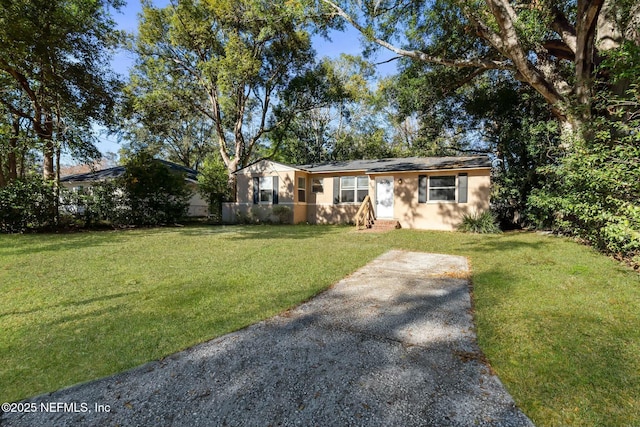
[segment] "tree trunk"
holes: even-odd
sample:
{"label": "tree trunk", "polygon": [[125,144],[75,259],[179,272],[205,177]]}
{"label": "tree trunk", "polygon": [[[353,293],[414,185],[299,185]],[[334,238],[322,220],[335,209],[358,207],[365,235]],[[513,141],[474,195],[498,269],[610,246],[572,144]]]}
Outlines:
{"label": "tree trunk", "polygon": [[54,209],[55,209],[54,216],[55,223],[56,225],[60,224],[60,166],[61,148],[59,143],[55,151],[55,159],[56,163],[55,174],[55,185],[54,190],[55,194]]}
{"label": "tree trunk", "polygon": [[0,188],[5,187],[6,185],[6,178],[5,180],[3,165],[2,158],[0,155]]}
{"label": "tree trunk", "polygon": [[13,115],[12,120],[13,134],[9,140],[8,165],[8,180],[9,182],[17,179],[17,159],[16,152],[18,148],[18,140],[20,129],[19,121],[19,117]]}
{"label": "tree trunk", "polygon": [[54,145],[51,137],[44,137],[43,164],[43,176],[44,180],[49,181],[55,180],[54,163]]}
{"label": "tree trunk", "polygon": [[560,140],[560,149],[567,150],[574,146],[576,140],[583,139],[585,138],[585,131],[584,122],[577,117],[572,117],[566,120],[559,120]]}

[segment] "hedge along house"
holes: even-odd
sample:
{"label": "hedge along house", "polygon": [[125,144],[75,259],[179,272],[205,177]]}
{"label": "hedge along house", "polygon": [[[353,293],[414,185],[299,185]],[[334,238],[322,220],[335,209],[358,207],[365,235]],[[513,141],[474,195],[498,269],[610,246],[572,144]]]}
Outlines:
{"label": "hedge along house", "polygon": [[273,208],[277,206],[287,206],[291,212],[289,221],[295,223],[328,224],[355,223],[357,214],[363,204],[371,202],[376,220],[390,220],[404,228],[443,230],[453,230],[460,224],[465,213],[481,212],[489,208],[491,162],[487,156],[447,157],[403,158],[333,162],[319,164],[292,166],[268,160],[262,160],[237,171],[237,202],[223,204],[223,221],[232,223],[247,218],[259,220],[274,219]]}
{"label": "hedge along house", "polygon": [[[60,178],[60,184],[67,189],[74,191],[89,191],[92,185],[98,182],[113,180],[123,175],[125,171],[125,166],[118,166],[86,173],[69,175]],[[207,203],[201,196],[198,191],[197,171],[165,160],[155,159],[167,167],[173,172],[178,173],[183,175],[187,185],[193,192],[189,201],[189,206],[187,216],[192,217],[206,217],[209,213],[209,208]],[[70,207],[72,211],[77,211],[79,207]]]}

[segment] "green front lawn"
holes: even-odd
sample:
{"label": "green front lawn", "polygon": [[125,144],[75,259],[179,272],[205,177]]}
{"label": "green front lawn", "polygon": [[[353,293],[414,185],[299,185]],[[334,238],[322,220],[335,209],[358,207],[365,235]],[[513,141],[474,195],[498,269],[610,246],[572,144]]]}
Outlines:
{"label": "green front lawn", "polygon": [[495,370],[526,414],[538,425],[640,425],[640,276],[587,248],[563,239],[526,233],[511,233],[493,236],[399,230],[385,234],[355,233],[352,228],[309,226],[254,226],[250,227],[202,227],[49,235],[0,236],[0,401],[10,401],[118,372],[172,353],[272,316],[309,298],[391,248],[469,256],[473,271],[475,309],[480,344]]}

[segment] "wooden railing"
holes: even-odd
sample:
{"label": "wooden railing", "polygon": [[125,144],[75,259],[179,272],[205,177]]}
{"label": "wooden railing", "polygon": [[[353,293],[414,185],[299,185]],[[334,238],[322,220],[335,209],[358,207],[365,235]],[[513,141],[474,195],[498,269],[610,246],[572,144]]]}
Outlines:
{"label": "wooden railing", "polygon": [[366,228],[370,228],[373,224],[375,220],[375,216],[374,209],[371,199],[368,194],[363,201],[356,215],[356,227],[359,229]]}

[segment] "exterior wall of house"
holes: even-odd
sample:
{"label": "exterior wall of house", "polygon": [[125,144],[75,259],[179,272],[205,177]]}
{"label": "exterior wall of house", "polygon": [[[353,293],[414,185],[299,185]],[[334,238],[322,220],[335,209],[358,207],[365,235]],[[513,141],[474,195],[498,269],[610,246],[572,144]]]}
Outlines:
{"label": "exterior wall of house", "polygon": [[[400,223],[403,228],[427,229],[432,230],[454,230],[460,224],[465,213],[481,212],[489,209],[490,191],[490,170],[466,170],[464,171],[434,171],[426,173],[412,173],[394,174],[394,216]],[[468,178],[467,203],[435,201],[428,201],[424,203],[419,203],[419,175],[434,176],[458,176],[460,172],[467,173]],[[372,197],[375,198],[375,191]]]}
{"label": "exterior wall of house", "polygon": [[[312,174],[309,179],[313,186],[313,179],[322,179],[322,192],[313,192],[313,187],[307,210],[307,217],[306,221],[311,224],[345,224],[354,223],[356,215],[361,203],[334,203],[334,193],[340,189],[335,189],[335,179],[344,176],[361,176],[366,175],[362,171],[348,172],[325,174]],[[375,183],[369,176],[369,195],[374,188]]]}
{"label": "exterior wall of house", "polygon": [[189,187],[193,193],[189,201],[189,209],[186,216],[193,217],[205,217],[209,215],[209,207],[207,201],[203,199],[198,190],[198,185],[190,182]]}
{"label": "exterior wall of house", "polygon": [[[405,228],[440,230],[454,230],[460,223],[465,213],[481,212],[489,209],[490,191],[490,169],[469,169],[467,170],[443,170],[424,172],[393,172],[368,175],[368,191],[374,205],[376,207],[376,177],[389,177],[393,179],[394,189],[393,217]],[[353,223],[361,203],[335,203],[334,196],[339,189],[335,187],[335,179],[344,176],[362,176],[366,174],[362,171],[311,174],[295,168],[273,162],[264,161],[243,170],[237,176],[237,202],[223,204],[223,221],[229,223],[242,222],[242,218],[277,221],[271,212],[275,204],[254,203],[254,177],[278,177],[278,205],[286,206],[291,209],[291,223],[307,222],[313,224],[332,224]],[[419,202],[419,184],[420,176],[456,176],[456,201],[431,201]],[[459,174],[467,174],[467,201],[459,204]],[[305,178],[304,201],[299,198],[298,178]]]}
{"label": "exterior wall of house", "polygon": [[[306,203],[298,203],[297,178],[301,176],[306,178],[306,174],[294,168],[285,165],[281,165],[274,162],[262,161],[244,169],[237,176],[237,199],[235,203],[223,203],[223,222],[229,223],[244,222],[244,220],[277,222],[281,220],[273,213],[273,208],[277,206],[288,207],[291,211],[289,218],[286,222],[303,222],[306,215]],[[262,202],[254,203],[254,192],[258,189],[254,188],[254,178],[264,178],[267,177],[277,177],[278,185],[277,191],[278,203],[266,203]]]}

